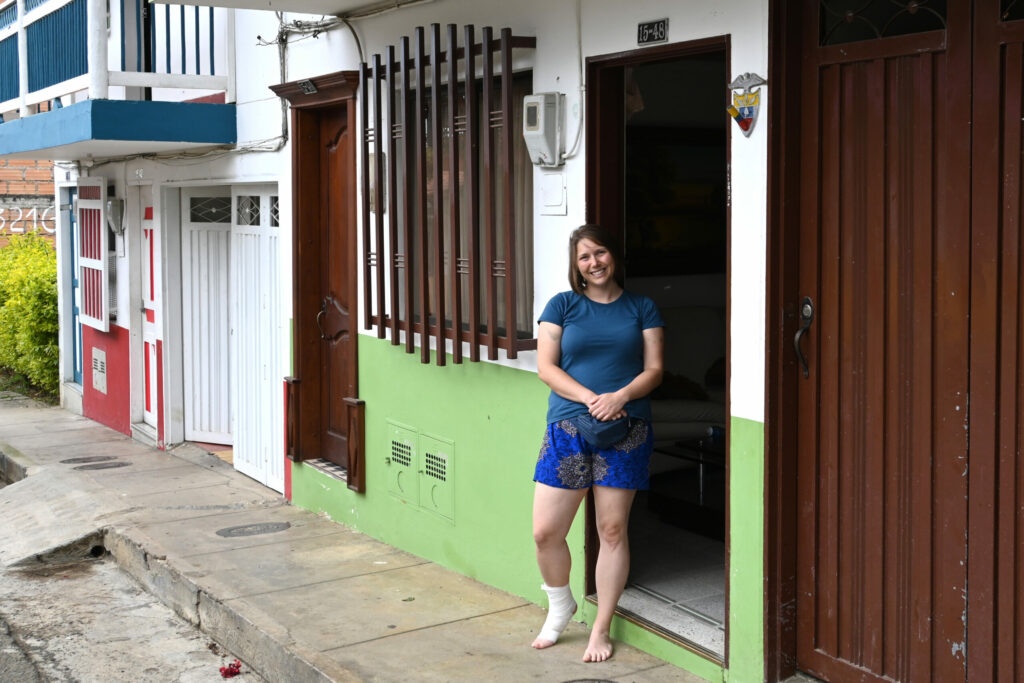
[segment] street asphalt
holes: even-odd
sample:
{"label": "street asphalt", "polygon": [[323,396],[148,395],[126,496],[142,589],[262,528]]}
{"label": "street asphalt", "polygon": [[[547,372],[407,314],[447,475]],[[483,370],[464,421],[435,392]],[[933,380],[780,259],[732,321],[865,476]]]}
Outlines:
{"label": "street asphalt", "polygon": [[269,682],[342,681],[630,681],[638,683],[703,680],[621,642],[612,660],[599,665],[579,661],[587,640],[586,626],[572,622],[556,646],[539,652],[528,646],[545,616],[541,607],[360,534],[321,516],[295,507],[279,494],[235,471],[231,466],[192,443],[165,451],[151,448],[81,416],[0,391],[0,478],[13,482],[0,491],[0,571],[74,561],[100,554],[111,558],[156,597],[238,657]]}

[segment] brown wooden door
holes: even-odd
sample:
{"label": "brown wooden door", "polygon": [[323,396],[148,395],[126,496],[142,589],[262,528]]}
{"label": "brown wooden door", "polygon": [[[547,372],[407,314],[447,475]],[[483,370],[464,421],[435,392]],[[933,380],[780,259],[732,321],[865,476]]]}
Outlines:
{"label": "brown wooden door", "polygon": [[350,284],[356,265],[350,252],[353,236],[350,232],[347,192],[354,170],[345,164],[347,147],[351,143],[345,108],[338,107],[324,110],[319,120],[320,208],[321,221],[319,259],[319,296],[321,308],[317,315],[317,330],[321,338],[321,384],[320,388],[321,456],[347,468],[348,411],[344,398],[356,396],[356,335],[354,311],[356,304],[356,290]]}
{"label": "brown wooden door", "polygon": [[323,457],[347,469],[347,487],[358,492],[365,491],[364,405],[358,398],[356,308],[357,296],[355,153],[353,123],[355,119],[355,72],[340,72],[271,87],[275,93],[288,100],[292,109],[292,132],[293,334],[293,376],[286,378],[288,413],[286,443],[288,458],[298,461]]}
{"label": "brown wooden door", "polygon": [[810,370],[798,387],[797,667],[831,681],[963,681],[966,676],[968,367],[970,284],[971,23],[968,3],[950,3],[944,29],[831,45],[817,11],[829,3],[807,2],[804,18],[801,105],[800,297],[812,298],[815,317],[801,344]]}
{"label": "brown wooden door", "polygon": [[1024,430],[1024,270],[1022,158],[1024,154],[1024,3],[1007,0],[977,0],[975,4],[974,105],[972,215],[971,385],[969,572],[970,599],[967,617],[969,638],[968,681],[1019,681],[1024,679],[1024,526],[1024,468],[1021,458]]}

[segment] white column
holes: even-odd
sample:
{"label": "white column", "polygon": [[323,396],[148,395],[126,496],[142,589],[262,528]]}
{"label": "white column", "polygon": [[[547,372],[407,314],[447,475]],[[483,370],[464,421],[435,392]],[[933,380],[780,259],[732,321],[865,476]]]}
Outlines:
{"label": "white column", "polygon": [[227,89],[225,95],[225,103],[234,103],[236,100],[236,69],[235,36],[235,10],[232,8],[226,8],[226,29],[224,38],[227,42],[226,48],[227,62]]}
{"label": "white column", "polygon": [[89,92],[89,99],[107,99],[109,87],[107,22],[106,0],[87,0],[87,42],[88,58]]}
{"label": "white column", "polygon": [[28,117],[31,113],[30,108],[27,103],[28,87],[28,56],[27,33],[24,21],[24,16],[26,12],[25,0],[17,0],[18,49],[19,67],[19,87],[20,105],[19,112],[21,117]]}

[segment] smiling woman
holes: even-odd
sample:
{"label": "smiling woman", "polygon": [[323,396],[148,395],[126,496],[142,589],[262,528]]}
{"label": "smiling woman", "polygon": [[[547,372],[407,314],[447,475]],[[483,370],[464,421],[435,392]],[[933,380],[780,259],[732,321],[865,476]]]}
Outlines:
{"label": "smiling woman", "polygon": [[[653,448],[649,393],[661,383],[664,323],[652,299],[623,290],[621,260],[615,241],[597,225],[583,225],[572,233],[569,243],[569,281],[572,291],[559,293],[549,301],[538,321],[538,375],[551,389],[546,428],[535,472],[534,531],[538,563],[549,598],[549,614],[532,647],[541,649],[553,646],[577,607],[569,586],[571,556],[565,539],[578,509],[588,490],[593,491],[600,546],[596,572],[598,611],[583,661],[602,662],[613,655],[609,627],[629,571],[628,519],[636,491],[649,488],[649,463]],[[613,444],[600,443],[577,427],[580,416],[599,422],[626,421],[625,433]]]}

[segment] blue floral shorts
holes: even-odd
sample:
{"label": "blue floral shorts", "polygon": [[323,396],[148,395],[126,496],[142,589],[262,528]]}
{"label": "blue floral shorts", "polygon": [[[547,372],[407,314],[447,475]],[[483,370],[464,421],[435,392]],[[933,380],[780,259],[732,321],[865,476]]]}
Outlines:
{"label": "blue floral shorts", "polygon": [[585,441],[569,419],[549,424],[546,430],[535,470],[534,481],[558,488],[569,489],[585,489],[594,485],[635,490],[645,490],[649,488],[649,464],[653,448],[653,433],[649,421],[634,418],[630,420],[630,427],[626,438],[609,448],[599,449],[592,446]]}

